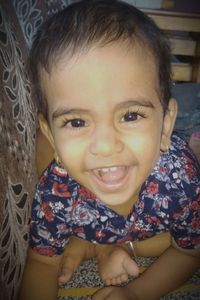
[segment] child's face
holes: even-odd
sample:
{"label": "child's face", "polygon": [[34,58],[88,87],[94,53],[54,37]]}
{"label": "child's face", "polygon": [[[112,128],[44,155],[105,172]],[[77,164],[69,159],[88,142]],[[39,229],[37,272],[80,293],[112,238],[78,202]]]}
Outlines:
{"label": "child's face", "polygon": [[154,166],[159,155],[161,143],[165,144],[167,133],[162,134],[162,130],[170,131],[169,118],[163,119],[163,110],[159,99],[157,71],[152,57],[136,45],[131,51],[125,47],[116,43],[102,48],[95,48],[86,53],[75,57],[66,63],[62,61],[59,66],[54,67],[50,76],[43,71],[42,85],[48,101],[50,129],[45,121],[41,119],[42,130],[51,142],[63,165],[74,179],[94,193],[99,198],[109,206],[120,211],[125,206],[129,210],[137,199],[140,188]]}

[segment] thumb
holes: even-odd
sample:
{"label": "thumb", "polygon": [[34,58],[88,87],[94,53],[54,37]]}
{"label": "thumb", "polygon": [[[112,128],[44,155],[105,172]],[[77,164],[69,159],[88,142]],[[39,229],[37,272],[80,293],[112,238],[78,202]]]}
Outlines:
{"label": "thumb", "polygon": [[80,264],[80,261],[76,259],[71,255],[65,255],[62,260],[61,263],[60,269],[60,273],[58,277],[58,283],[61,284],[68,282],[72,277],[75,271],[76,271]]}

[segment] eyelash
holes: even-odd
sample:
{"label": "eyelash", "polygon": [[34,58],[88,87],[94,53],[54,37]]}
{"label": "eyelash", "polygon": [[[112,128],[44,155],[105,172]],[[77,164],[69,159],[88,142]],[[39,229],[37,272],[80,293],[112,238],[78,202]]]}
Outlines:
{"label": "eyelash", "polygon": [[[87,124],[87,122],[86,121],[82,119],[77,117],[78,118],[72,118],[63,120],[63,122],[61,126],[63,129],[63,127],[67,127],[71,129],[72,130],[80,130],[80,128],[82,128],[86,127],[85,124]],[[72,126],[72,122],[80,122],[78,123],[82,126]],[[84,126],[83,124],[84,123]]]}
{"label": "eyelash", "polygon": [[[135,109],[133,110],[129,109],[125,111],[121,114],[120,121],[121,123],[125,123],[134,122],[138,121],[138,116],[142,118],[146,118],[146,114],[144,112],[141,108],[138,108],[136,111]],[[75,117],[71,118],[67,118],[64,120],[63,121],[60,128],[67,127],[72,130],[79,130],[88,126],[87,121],[84,120],[80,117]],[[136,119],[132,120],[131,119],[126,121],[121,119],[124,119],[127,114],[132,114],[136,116]],[[79,122],[80,126],[77,124],[79,126],[72,126],[73,121],[74,122]]]}
{"label": "eyelash", "polygon": [[[121,117],[120,120],[125,123],[134,122],[138,120],[138,116],[142,118],[146,118],[147,117],[143,110],[140,108],[139,107],[136,111],[135,109],[133,110],[129,109],[124,112]],[[126,114],[127,115],[129,114],[133,114],[137,117],[136,118],[135,120],[131,120],[127,121],[121,119],[125,118]]]}

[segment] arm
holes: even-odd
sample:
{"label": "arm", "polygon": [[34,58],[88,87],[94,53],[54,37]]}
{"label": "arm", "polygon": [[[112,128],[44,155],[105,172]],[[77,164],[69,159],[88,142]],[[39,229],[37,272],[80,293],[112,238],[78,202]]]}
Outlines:
{"label": "arm", "polygon": [[64,283],[68,281],[83,260],[94,256],[94,245],[84,240],[75,237],[71,237],[68,244],[65,249],[62,255],[50,257],[46,256],[40,255],[31,249],[28,250],[28,254],[23,276],[19,300],[54,300],[57,298],[58,286],[59,283]]}
{"label": "arm", "polygon": [[200,266],[200,256],[199,251],[187,250],[181,251],[171,246],[149,267],[149,268],[136,279],[124,287],[112,287],[104,288],[100,290],[94,295],[92,299],[97,300],[158,300],[162,296],[172,291],[178,287],[186,281]]}
{"label": "arm", "polygon": [[70,280],[73,274],[78,267],[81,263],[82,261],[86,260],[95,256],[95,245],[90,242],[87,241],[80,238],[75,237],[71,236],[69,242],[64,251],[60,264],[60,270],[58,280],[59,283],[65,283],[69,280]]}
{"label": "arm", "polygon": [[171,246],[141,275],[141,276],[133,282],[129,284],[129,287],[139,299],[146,300],[146,299],[151,300],[159,299],[162,296],[172,291],[183,283],[199,268],[200,264],[200,260],[198,251],[192,250],[187,250],[181,251]]}
{"label": "arm", "polygon": [[61,256],[48,257],[46,256],[40,255],[35,252],[30,248],[28,251],[27,259],[24,271],[21,287],[20,293],[19,300],[54,300],[57,298],[58,286],[58,278]]}
{"label": "arm", "polygon": [[117,285],[127,281],[129,276],[137,277],[139,273],[139,269],[134,259],[138,256],[159,256],[169,247],[170,243],[170,233],[164,233],[142,241],[136,242],[132,242],[132,248],[126,244],[102,245],[95,245],[96,254],[98,261],[98,267],[101,278],[105,285]]}

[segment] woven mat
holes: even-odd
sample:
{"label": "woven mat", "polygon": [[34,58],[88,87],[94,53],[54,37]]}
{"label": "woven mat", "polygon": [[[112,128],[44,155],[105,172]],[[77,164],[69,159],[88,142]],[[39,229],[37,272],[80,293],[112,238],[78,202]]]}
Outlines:
{"label": "woven mat", "polygon": [[[91,295],[100,288],[104,286],[98,274],[97,265],[95,259],[91,259],[83,263],[75,273],[71,281],[67,284],[62,286],[59,291],[57,300],[75,299],[80,300],[87,300],[91,299]],[[194,274],[192,278],[177,290],[161,298],[160,300],[200,300],[200,270]],[[138,263],[140,267],[140,271],[143,271],[153,262],[154,258],[144,258],[140,257],[142,258],[138,258]]]}

